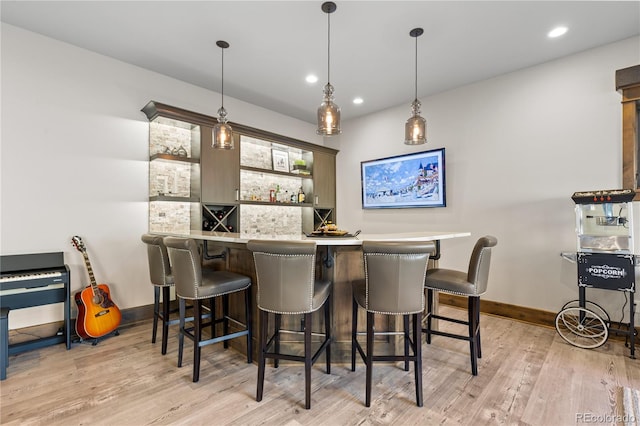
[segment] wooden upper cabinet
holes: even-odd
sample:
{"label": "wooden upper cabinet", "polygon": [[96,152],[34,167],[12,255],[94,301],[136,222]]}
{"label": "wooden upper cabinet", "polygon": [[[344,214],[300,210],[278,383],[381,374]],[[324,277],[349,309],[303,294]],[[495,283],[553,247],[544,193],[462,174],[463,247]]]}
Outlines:
{"label": "wooden upper cabinet", "polygon": [[336,154],[327,152],[318,151],[314,152],[313,176],[314,198],[313,202],[315,207],[326,208],[334,208],[336,203]]}
{"label": "wooden upper cabinet", "polygon": [[621,69],[616,71],[616,88],[622,95],[622,136],[623,174],[622,178],[623,188],[635,189],[636,193],[635,201],[640,199],[640,133],[638,129],[640,121],[640,64],[632,67]]}
{"label": "wooden upper cabinet", "polygon": [[234,132],[234,142],[235,148],[229,150],[212,148],[212,127],[201,126],[201,201],[205,203],[228,204],[233,204],[238,202],[240,183],[240,150],[239,135]]}

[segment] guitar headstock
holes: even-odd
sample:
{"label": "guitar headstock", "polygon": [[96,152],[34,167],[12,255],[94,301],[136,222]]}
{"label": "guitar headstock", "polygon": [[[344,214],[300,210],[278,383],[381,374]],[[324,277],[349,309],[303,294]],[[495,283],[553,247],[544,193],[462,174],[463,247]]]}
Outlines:
{"label": "guitar headstock", "polygon": [[79,251],[83,253],[87,252],[86,251],[86,249],[81,237],[77,236],[73,236],[71,240],[72,245]]}

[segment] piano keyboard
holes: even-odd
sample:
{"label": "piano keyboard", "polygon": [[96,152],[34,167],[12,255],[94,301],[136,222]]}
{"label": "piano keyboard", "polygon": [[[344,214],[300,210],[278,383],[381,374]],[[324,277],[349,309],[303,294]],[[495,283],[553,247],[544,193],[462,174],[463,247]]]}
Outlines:
{"label": "piano keyboard", "polygon": [[23,274],[14,274],[2,276],[0,278],[0,283],[7,282],[22,281],[36,279],[53,278],[62,276],[62,272],[54,271],[52,272],[33,273]]}
{"label": "piano keyboard", "polygon": [[65,287],[65,283],[58,283],[52,284],[42,286],[34,287],[24,287],[4,289],[0,288],[0,296],[4,297],[13,294],[21,294],[25,293],[43,291],[57,289]]}

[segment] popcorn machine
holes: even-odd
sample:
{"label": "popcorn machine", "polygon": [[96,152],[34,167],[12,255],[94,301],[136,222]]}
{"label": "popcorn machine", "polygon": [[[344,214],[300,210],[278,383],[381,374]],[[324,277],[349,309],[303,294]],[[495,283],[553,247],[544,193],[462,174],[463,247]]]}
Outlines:
{"label": "popcorn machine", "polygon": [[[637,234],[640,227],[640,220],[634,210],[633,199],[636,195],[634,190],[623,189],[580,192],[574,193],[577,246],[577,254],[563,253],[563,257],[577,262],[577,277],[580,299],[566,303],[556,317],[556,328],[561,337],[572,345],[585,348],[595,348],[605,343],[610,332],[625,335],[633,359],[635,335],[634,320],[635,267],[640,241]],[[595,288],[625,292],[629,297],[629,323],[615,323],[616,327],[612,327],[612,323],[606,311],[598,305],[586,300],[586,288]]]}

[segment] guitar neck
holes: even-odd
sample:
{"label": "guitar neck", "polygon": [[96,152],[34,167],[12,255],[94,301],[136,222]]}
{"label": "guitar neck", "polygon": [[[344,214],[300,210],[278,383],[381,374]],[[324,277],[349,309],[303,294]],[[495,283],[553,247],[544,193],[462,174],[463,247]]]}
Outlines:
{"label": "guitar neck", "polygon": [[95,293],[95,291],[97,288],[97,283],[95,279],[88,255],[86,251],[84,251],[83,254],[84,259],[86,268],[90,279],[90,284]]}

